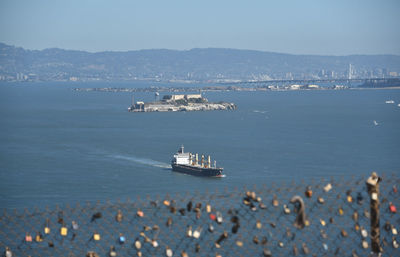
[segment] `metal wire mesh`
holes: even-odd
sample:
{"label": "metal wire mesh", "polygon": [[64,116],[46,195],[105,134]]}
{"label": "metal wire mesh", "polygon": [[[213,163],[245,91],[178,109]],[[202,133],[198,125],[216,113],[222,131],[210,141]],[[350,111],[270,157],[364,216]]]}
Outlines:
{"label": "metal wire mesh", "polygon": [[[111,202],[61,207],[18,211],[4,210],[0,217],[0,247],[4,249],[8,246],[14,256],[172,256],[242,256],[367,256],[371,253],[370,230],[370,200],[365,183],[366,178],[353,178],[349,180],[329,180],[313,181],[308,184],[300,182],[242,189],[227,189],[222,192],[200,192],[131,201],[119,202]],[[398,189],[400,182],[398,175],[391,175],[383,178],[380,187],[380,217],[382,256],[399,256],[397,229],[400,223],[399,214],[390,209],[390,205],[400,206]],[[303,229],[296,221],[300,212],[300,202],[292,203],[291,199],[296,195],[301,197],[304,204],[305,217]]]}

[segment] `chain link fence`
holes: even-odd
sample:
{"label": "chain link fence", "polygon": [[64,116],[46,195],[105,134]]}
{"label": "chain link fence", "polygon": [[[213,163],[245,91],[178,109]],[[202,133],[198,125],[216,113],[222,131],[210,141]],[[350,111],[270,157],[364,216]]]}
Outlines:
{"label": "chain link fence", "polygon": [[[366,184],[367,178],[354,178],[347,180],[326,180],[280,184],[273,184],[269,186],[239,189],[226,189],[222,192],[192,192],[182,195],[172,195],[121,202],[112,202],[60,207],[19,211],[4,210],[0,215],[0,244],[5,256],[58,256],[263,256],[368,256],[374,251],[370,241],[376,240],[376,232],[371,233],[371,220],[376,217],[375,211],[371,209],[371,199],[376,197],[368,192]],[[382,256],[400,256],[398,230],[400,223],[400,219],[396,209],[400,204],[398,188],[400,183],[399,174],[393,174],[382,178],[378,195],[378,240]]]}

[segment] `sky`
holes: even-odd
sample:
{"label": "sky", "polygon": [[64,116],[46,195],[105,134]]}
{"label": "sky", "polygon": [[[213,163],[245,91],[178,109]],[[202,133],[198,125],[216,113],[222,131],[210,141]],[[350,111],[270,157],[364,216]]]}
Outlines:
{"label": "sky", "polygon": [[0,42],[28,49],[37,50],[54,47],[75,50],[84,50],[89,52],[138,50],[145,49],[165,49],[188,50],[194,48],[207,48],[211,47],[245,49],[297,54],[332,55],[371,54],[400,54],[400,0],[221,0],[98,0],[0,0]]}

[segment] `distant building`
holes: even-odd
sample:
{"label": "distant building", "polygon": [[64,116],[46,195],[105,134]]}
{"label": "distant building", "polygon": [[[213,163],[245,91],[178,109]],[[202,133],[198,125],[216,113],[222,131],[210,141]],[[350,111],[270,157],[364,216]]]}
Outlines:
{"label": "distant building", "polygon": [[165,95],[162,99],[175,101],[180,100],[198,99],[202,99],[202,95],[200,94],[189,94],[183,95],[185,94],[181,94],[177,95]]}

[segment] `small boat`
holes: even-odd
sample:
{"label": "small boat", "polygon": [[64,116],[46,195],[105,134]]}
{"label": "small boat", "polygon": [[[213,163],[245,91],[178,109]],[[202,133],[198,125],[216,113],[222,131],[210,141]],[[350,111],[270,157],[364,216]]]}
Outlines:
{"label": "small boat", "polygon": [[394,104],[394,101],[392,100],[388,100],[384,102],[387,104]]}
{"label": "small boat", "polygon": [[184,146],[182,145],[178,151],[173,157],[172,162],[171,160],[172,171],[193,175],[197,176],[220,177],[225,177],[222,173],[223,169],[222,167],[217,167],[215,160],[213,165],[211,165],[211,158],[209,155],[206,162],[203,154],[201,157],[201,161],[199,164],[199,158],[197,152],[194,156],[191,152],[184,152]]}
{"label": "small boat", "polygon": [[373,122],[376,127],[378,124],[376,120],[373,121]]}

